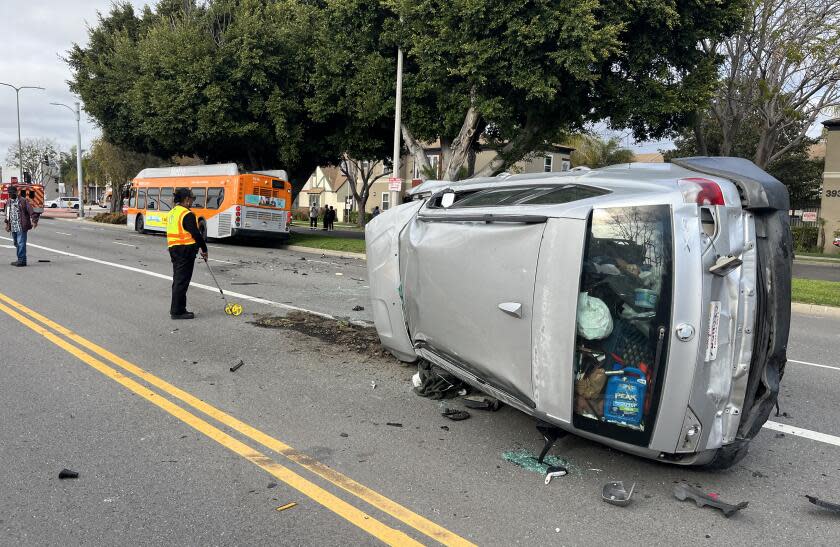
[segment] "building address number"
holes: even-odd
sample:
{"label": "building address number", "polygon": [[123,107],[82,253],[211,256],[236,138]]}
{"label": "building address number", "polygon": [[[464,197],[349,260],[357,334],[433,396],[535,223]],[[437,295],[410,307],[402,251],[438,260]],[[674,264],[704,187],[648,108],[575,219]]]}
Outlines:
{"label": "building address number", "polygon": [[840,189],[835,189],[833,190],[828,190],[825,192],[825,196],[828,197],[840,197]]}

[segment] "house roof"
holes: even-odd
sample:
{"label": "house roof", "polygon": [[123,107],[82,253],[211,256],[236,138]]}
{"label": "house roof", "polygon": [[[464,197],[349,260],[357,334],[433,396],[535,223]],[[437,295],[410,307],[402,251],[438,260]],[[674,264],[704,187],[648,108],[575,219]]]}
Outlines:
{"label": "house roof", "polygon": [[840,118],[832,118],[834,119],[829,119],[822,122],[824,126],[830,129],[831,130],[835,128],[840,128]]}

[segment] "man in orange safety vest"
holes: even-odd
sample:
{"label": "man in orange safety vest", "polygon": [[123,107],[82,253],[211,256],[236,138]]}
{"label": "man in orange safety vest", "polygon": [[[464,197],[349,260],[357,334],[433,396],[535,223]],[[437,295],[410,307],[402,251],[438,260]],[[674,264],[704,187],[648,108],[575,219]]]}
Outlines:
{"label": "man in orange safety vest", "polygon": [[186,295],[191,279],[197,254],[200,250],[201,257],[206,260],[208,256],[208,251],[206,243],[199,230],[195,215],[189,209],[193,202],[194,196],[188,188],[177,188],[174,193],[174,200],[175,206],[169,214],[167,225],[167,244],[173,267],[173,277],[170,315],[172,319],[194,319],[194,313],[186,310]]}

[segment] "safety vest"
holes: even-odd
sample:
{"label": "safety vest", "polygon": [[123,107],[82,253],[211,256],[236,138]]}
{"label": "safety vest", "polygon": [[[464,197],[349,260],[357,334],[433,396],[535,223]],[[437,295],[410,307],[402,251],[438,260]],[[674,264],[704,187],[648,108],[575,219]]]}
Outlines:
{"label": "safety vest", "polygon": [[186,216],[191,210],[177,204],[169,213],[167,225],[167,239],[168,247],[195,244],[196,242],[190,233],[185,230],[183,226],[183,221]]}

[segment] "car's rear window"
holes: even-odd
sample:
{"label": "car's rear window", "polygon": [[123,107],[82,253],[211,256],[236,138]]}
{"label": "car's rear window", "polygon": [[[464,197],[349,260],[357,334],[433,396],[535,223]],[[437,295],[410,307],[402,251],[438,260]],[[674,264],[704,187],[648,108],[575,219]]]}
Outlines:
{"label": "car's rear window", "polygon": [[607,194],[609,190],[581,185],[572,184],[560,186],[554,185],[528,186],[493,188],[479,191],[471,194],[454,203],[450,208],[487,207],[493,207],[515,205],[546,205],[566,203]]}

